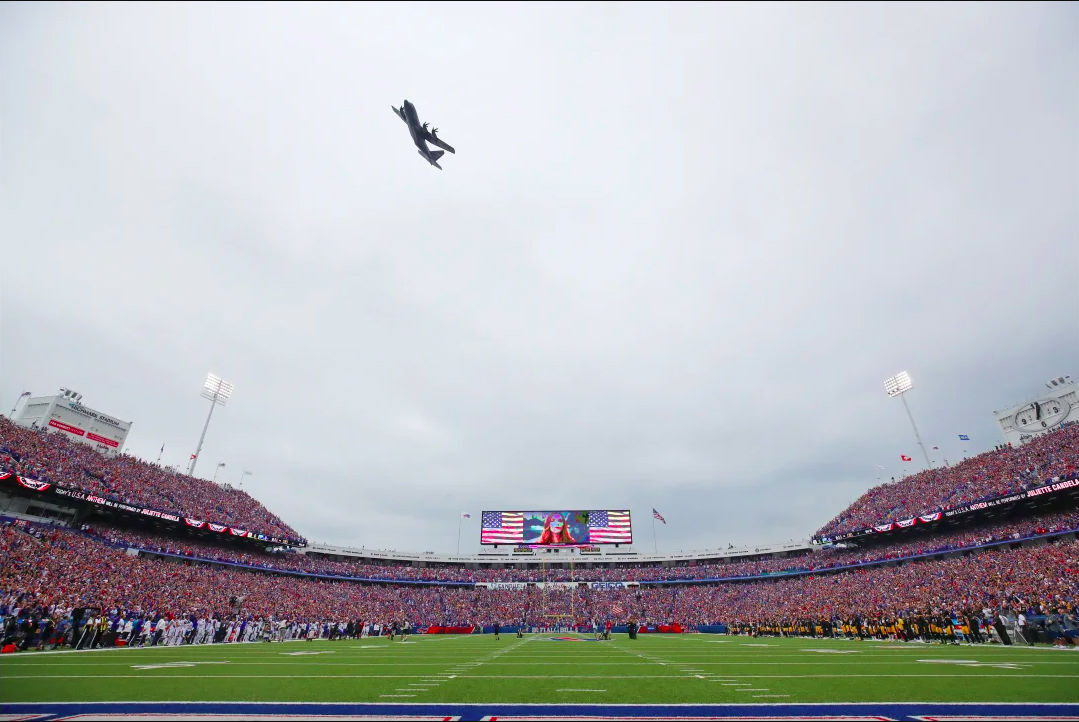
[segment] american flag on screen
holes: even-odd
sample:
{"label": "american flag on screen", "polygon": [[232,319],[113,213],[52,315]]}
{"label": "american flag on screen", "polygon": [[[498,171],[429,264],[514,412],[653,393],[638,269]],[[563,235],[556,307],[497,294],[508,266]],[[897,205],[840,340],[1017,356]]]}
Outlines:
{"label": "american flag on screen", "polygon": [[630,515],[629,511],[590,511],[588,516],[589,538],[589,543],[631,543],[632,537]]}
{"label": "american flag on screen", "polygon": [[523,531],[524,515],[520,512],[483,512],[481,523],[481,544],[507,544],[523,542]]}

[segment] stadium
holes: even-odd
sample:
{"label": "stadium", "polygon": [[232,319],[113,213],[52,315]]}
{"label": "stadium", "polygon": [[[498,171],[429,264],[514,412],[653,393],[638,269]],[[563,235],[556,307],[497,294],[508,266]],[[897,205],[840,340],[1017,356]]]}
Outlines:
{"label": "stadium", "polygon": [[55,6],[9,3],[0,9],[0,131],[4,152],[0,237],[21,239],[0,251],[0,398],[15,402],[0,418],[0,721],[266,719],[1079,720],[1079,386],[1070,375],[1078,358],[1075,7],[791,7],[651,4]]}
{"label": "stadium", "polygon": [[[956,701],[956,682],[973,682],[978,702],[1074,702],[1079,659],[1043,653],[1079,649],[1076,598],[1079,562],[1079,424],[1068,421],[1016,448],[1010,445],[871,489],[802,544],[665,555],[609,551],[607,546],[526,544],[519,513],[485,512],[484,534],[513,516],[518,528],[503,539],[519,545],[469,556],[376,552],[308,543],[291,527],[244,492],[116,454],[104,454],[66,426],[22,427],[6,419],[0,421],[0,475],[3,497],[4,652],[3,665],[5,709],[63,713],[96,701],[119,701],[102,679],[121,677],[130,700],[169,700],[154,713],[202,709],[177,703],[234,699],[236,679],[248,680],[239,699],[376,703],[360,713],[391,714],[380,702],[411,700],[452,716],[576,714],[575,707],[517,707],[587,694],[651,704],[737,702]],[[33,650],[115,650],[110,655],[43,656]],[[285,710],[240,705],[235,711],[245,715]],[[344,710],[303,706],[303,715]],[[608,526],[614,512],[590,511]],[[1075,399],[1075,384],[1067,384],[1061,397]],[[932,663],[947,664],[948,673],[929,672]],[[831,704],[830,715],[858,708]],[[19,706],[45,698],[58,704]],[[917,700],[907,685],[917,679]]]}

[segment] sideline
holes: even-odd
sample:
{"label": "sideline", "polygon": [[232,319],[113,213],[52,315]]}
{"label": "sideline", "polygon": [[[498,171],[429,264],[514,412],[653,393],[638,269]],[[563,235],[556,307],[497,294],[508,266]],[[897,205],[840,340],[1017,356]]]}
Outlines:
{"label": "sideline", "polygon": [[733,718],[823,720],[841,717],[847,720],[920,720],[944,717],[1044,720],[1079,719],[1079,704],[1045,703],[942,703],[937,702],[692,704],[639,705],[635,704],[545,704],[363,703],[143,702],[78,702],[74,703],[0,703],[0,715],[25,716],[41,722],[77,717],[105,721],[139,718],[199,720],[220,719],[227,716],[237,719],[278,721],[325,718],[337,720],[383,719],[500,720],[524,719],[539,720],[564,720],[571,717],[635,720],[639,719],[718,720]]}

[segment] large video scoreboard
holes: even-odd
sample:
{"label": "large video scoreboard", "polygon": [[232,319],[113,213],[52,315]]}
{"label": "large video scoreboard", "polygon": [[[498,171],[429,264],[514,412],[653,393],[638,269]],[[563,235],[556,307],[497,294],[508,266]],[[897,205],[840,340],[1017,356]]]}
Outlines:
{"label": "large video scoreboard", "polygon": [[569,547],[632,543],[632,528],[629,510],[549,510],[545,511],[483,511],[481,519],[481,545],[508,545],[538,547]]}

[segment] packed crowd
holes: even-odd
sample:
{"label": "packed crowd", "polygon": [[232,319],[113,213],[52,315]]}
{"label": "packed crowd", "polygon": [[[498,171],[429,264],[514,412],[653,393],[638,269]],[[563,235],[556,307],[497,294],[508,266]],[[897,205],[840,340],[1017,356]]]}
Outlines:
{"label": "packed crowd", "polygon": [[470,569],[462,566],[416,567],[406,565],[368,564],[334,560],[293,552],[268,553],[257,547],[246,550],[190,539],[161,536],[114,526],[88,525],[84,530],[117,547],[129,547],[214,561],[237,563],[275,570],[354,578],[402,581],[478,582],[513,581],[664,581],[729,578],[781,573],[819,571],[877,561],[894,560],[927,554],[947,552],[986,544],[1063,531],[1079,530],[1079,510],[1074,509],[1030,519],[992,523],[973,528],[862,549],[833,548],[790,557],[774,557],[760,560],[689,564],[674,566],[637,566],[561,569]]}
{"label": "packed crowd", "polygon": [[296,531],[242,490],[221,487],[213,482],[185,475],[124,455],[106,457],[90,446],[64,438],[61,434],[20,428],[5,418],[0,418],[0,471],[11,471],[19,475],[92,494],[116,501],[275,536],[300,539]]}
{"label": "packed crowd", "polygon": [[73,627],[75,613],[87,610],[123,627],[129,619],[155,623],[159,620],[217,620],[217,628],[249,624],[272,628],[288,625],[338,625],[354,619],[384,624],[405,619],[416,625],[480,625],[491,622],[541,624],[555,616],[579,621],[633,618],[656,624],[677,623],[689,627],[720,622],[734,625],[777,624],[803,619],[877,620],[924,614],[965,614],[1020,609],[1030,616],[1044,614],[1073,620],[1079,600],[1079,543],[1072,538],[1054,544],[985,550],[968,555],[834,573],[749,582],[600,589],[529,588],[525,590],[427,587],[317,580],[197,563],[131,556],[91,536],[60,528],[27,528],[7,524],[0,528],[0,616],[6,628],[39,631]]}
{"label": "packed crowd", "polygon": [[[25,476],[119,501],[271,535],[300,539],[296,531],[242,490],[222,487],[211,482],[177,473],[124,455],[105,457],[89,446],[40,430],[25,430],[0,417],[0,471],[7,470]],[[872,488],[817,532],[822,536],[832,536],[885,522],[940,511],[1013,492],[1031,489],[1064,476],[1074,475],[1079,467],[1079,424],[1074,424],[1018,447],[1004,447],[944,468],[933,469]],[[447,570],[427,570],[427,579],[446,579]],[[333,569],[331,561],[323,569]]]}
{"label": "packed crowd", "polygon": [[885,483],[872,488],[818,531],[818,536],[832,536],[906,518],[942,511],[991,498],[1041,486],[1063,476],[1073,476],[1079,468],[1079,424],[1074,424],[1035,439],[1020,447],[1008,446],[973,457],[953,466],[926,470],[895,482]]}
{"label": "packed crowd", "polygon": [[[449,565],[412,566],[355,562],[186,537],[169,537],[94,522],[78,530],[22,524],[0,526],[0,628],[3,644],[34,645],[58,638],[82,646],[89,630],[89,645],[202,643],[361,635],[363,629],[407,624],[469,627],[497,622],[541,627],[559,619],[582,625],[614,619],[693,627],[721,623],[753,633],[857,634],[944,637],[948,620],[1041,618],[1065,641],[1079,636],[1079,543],[1070,535],[1040,546],[990,548],[961,556],[936,556],[898,565],[856,566],[867,562],[904,559],[1079,528],[1079,509],[1029,519],[1003,522],[864,548],[836,547],[795,556],[648,567],[626,565],[564,569],[474,569]],[[126,456],[107,458],[88,447],[42,432],[21,429],[0,418],[0,469],[119,501],[296,539],[296,532],[247,494],[167,471]],[[833,533],[1027,488],[1074,471],[1079,455],[1079,425],[1036,440],[1020,449],[1000,449],[947,469],[932,471],[872,490],[825,528]],[[733,580],[725,583],[649,585],[606,589],[542,587],[520,589],[401,585],[400,581],[690,581],[716,578]],[[179,555],[181,559],[124,553],[129,548]],[[738,578],[792,572],[798,575],[749,582]],[[256,570],[211,564],[205,560],[252,565]],[[379,580],[360,583],[326,576]],[[295,572],[318,573],[322,578],[298,577]]]}

